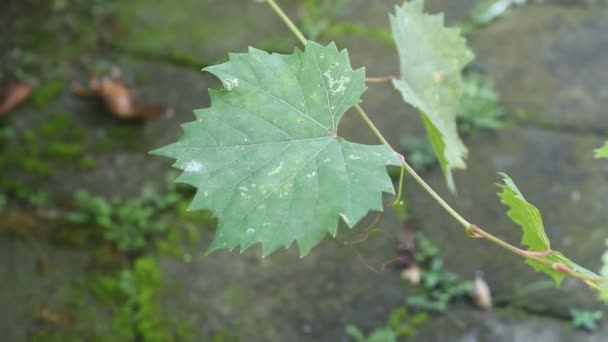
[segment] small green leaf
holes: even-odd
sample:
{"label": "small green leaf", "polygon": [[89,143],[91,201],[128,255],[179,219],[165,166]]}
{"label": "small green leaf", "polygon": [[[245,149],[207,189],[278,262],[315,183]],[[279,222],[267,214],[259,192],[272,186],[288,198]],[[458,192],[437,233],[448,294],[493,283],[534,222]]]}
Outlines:
{"label": "small green leaf", "polygon": [[550,242],[544,230],[541,214],[538,209],[528,202],[523,196],[513,181],[508,175],[501,173],[505,185],[500,185],[503,191],[499,194],[503,203],[509,207],[508,216],[516,223],[522,227],[523,233],[522,244],[528,246],[529,250],[542,252],[550,249]]}
{"label": "small green leaf", "polygon": [[608,140],[604,145],[604,146],[595,150],[594,149],[595,157],[596,158],[608,158]]}
{"label": "small green leaf", "polygon": [[572,319],[572,324],[574,328],[578,329],[582,329],[590,331],[595,331],[597,328],[597,324],[602,318],[604,314],[600,311],[592,311],[572,309],[571,308],[570,312]]}
{"label": "small green leaf", "polygon": [[392,32],[399,54],[402,79],[392,81],[394,86],[400,92],[404,101],[417,108],[421,113],[428,134],[446,177],[448,185],[451,190],[455,189],[452,173],[453,169],[466,169],[465,159],[468,152],[458,135],[456,123],[456,110],[459,106],[463,88],[461,71],[474,58],[473,53],[467,48],[465,39],[461,36],[459,30],[445,28],[443,15],[428,15],[423,13],[424,0],[415,0],[396,7],[396,13],[390,16]]}
{"label": "small green leaf", "polygon": [[383,210],[382,192],[395,192],[385,166],[401,164],[398,157],[389,147],[361,145],[347,141],[337,135],[338,123],[344,112],[361,101],[360,96],[366,89],[363,70],[352,70],[347,51],[339,52],[333,44],[325,47],[310,41],[303,53],[296,49],[292,55],[271,54],[252,48],[247,53],[231,54],[229,62],[205,69],[223,81],[224,90],[210,90],[211,107],[195,111],[198,120],[184,125],[184,134],[178,142],[152,152],[176,159],[174,166],[184,171],[177,180],[199,188],[189,209],[211,209],[219,219],[217,232],[208,252],[223,248],[231,250],[238,246],[243,250],[256,243],[261,243],[264,256],[283,246],[287,247],[296,241],[303,256],[328,233],[335,236],[339,217],[351,228],[370,210]]}
{"label": "small green leaf", "polygon": [[[499,194],[503,204],[509,207],[508,214],[512,221],[521,226],[523,231],[522,244],[528,246],[529,251],[543,252],[551,249],[549,240],[544,230],[541,214],[538,209],[527,201],[509,176],[504,173],[499,173],[503,178],[504,184],[499,185],[502,190]],[[561,252],[554,251],[549,255],[542,258],[553,263],[559,263],[577,272],[592,276],[597,276],[596,274],[578,265],[567,258]],[[527,258],[526,263],[533,267],[536,271],[545,273],[551,276],[559,287],[565,275],[561,272],[555,270],[550,266],[538,262]]]}
{"label": "small green leaf", "polygon": [[397,338],[396,334],[392,329],[388,327],[382,328],[377,329],[370,333],[370,334],[367,338],[360,329],[355,326],[351,324],[346,327],[346,332],[349,337],[355,342],[396,342]]}

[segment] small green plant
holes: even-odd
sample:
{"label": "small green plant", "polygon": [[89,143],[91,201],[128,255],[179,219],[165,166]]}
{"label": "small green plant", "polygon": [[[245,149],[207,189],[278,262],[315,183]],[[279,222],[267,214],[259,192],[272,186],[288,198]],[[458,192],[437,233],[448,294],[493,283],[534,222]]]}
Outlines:
{"label": "small green plant", "polygon": [[406,307],[401,307],[392,311],[389,316],[388,321],[386,326],[375,330],[370,333],[369,337],[365,337],[362,331],[357,327],[351,324],[346,327],[346,333],[356,342],[368,342],[372,341],[377,342],[388,342],[397,341],[398,339],[411,337],[415,335],[417,329],[425,323],[428,319],[428,314],[424,312],[419,312],[412,315],[411,316]]}
{"label": "small green plant", "polygon": [[453,299],[467,295],[470,295],[473,287],[472,282],[463,280],[457,275],[453,273],[445,271],[443,267],[443,261],[439,254],[439,250],[437,246],[420,233],[416,233],[415,240],[417,248],[415,256],[417,262],[420,266],[421,270],[421,285],[417,290],[416,295],[407,297],[406,301],[409,306],[419,309],[433,311],[443,312],[447,310],[449,304]]}
{"label": "small green plant", "polygon": [[502,122],[505,112],[499,102],[499,97],[492,82],[487,77],[477,73],[469,73],[463,78],[464,92],[459,107],[458,124],[459,132],[466,134],[478,130],[496,130],[502,128]]}
{"label": "small green plant", "polygon": [[602,147],[597,149],[594,151],[595,155],[595,158],[608,158],[608,140]]}
{"label": "small green plant", "polygon": [[75,124],[67,113],[58,113],[39,125],[30,129],[22,130],[15,128],[4,127],[0,128],[0,147],[3,151],[0,155],[0,186],[6,194],[10,195],[11,200],[23,202],[35,207],[47,205],[51,199],[49,195],[37,190],[39,182],[48,179],[54,175],[56,169],[72,166],[80,166],[85,159],[90,165],[90,157],[86,155],[84,150],[85,142],[85,130]]}
{"label": "small green plant", "polygon": [[140,336],[142,341],[151,342],[162,342],[172,340],[172,335],[169,328],[163,320],[161,314],[162,310],[158,300],[159,292],[162,286],[162,277],[156,261],[149,257],[144,257],[137,260],[132,271],[124,270],[120,276],[120,289],[127,299],[124,309],[128,310],[131,322],[135,331],[135,336]]}
{"label": "small green plant", "polygon": [[320,37],[320,35],[332,25],[332,20],[343,8],[349,4],[351,0],[303,0],[303,7],[305,11],[305,14],[302,19],[303,32],[312,39],[316,39]]}
{"label": "small green plant", "polygon": [[467,22],[460,25],[465,34],[470,34],[509,15],[515,6],[524,4],[528,2],[541,2],[544,0],[477,0],[475,5],[471,11]]}
{"label": "small green plant", "polygon": [[591,332],[596,330],[598,327],[598,323],[602,318],[604,314],[600,311],[592,311],[572,309],[570,312],[572,320],[572,326],[576,329],[581,329],[586,330]]}
{"label": "small green plant", "polygon": [[467,31],[469,32],[487,25],[509,14],[513,5],[515,5],[516,1],[510,0],[478,0],[469,15],[469,23],[470,27],[467,27]]}
{"label": "small green plant", "polygon": [[106,239],[115,242],[120,249],[126,251],[138,251],[147,246],[147,237],[154,233],[165,232],[169,226],[168,221],[162,217],[162,213],[174,208],[183,199],[174,187],[163,195],[158,194],[150,189],[145,190],[140,198],[122,201],[117,199],[109,201],[99,196],[95,196],[83,190],[76,191],[74,198],[74,210],[66,215],[66,220],[79,225],[90,223],[104,228]]}
{"label": "small green plant", "polygon": [[388,328],[384,328],[378,329],[370,333],[370,334],[367,338],[360,329],[353,325],[349,325],[346,329],[347,335],[351,337],[355,342],[397,342],[397,337],[395,333],[392,329]]}
{"label": "small green plant", "polygon": [[[95,299],[111,312],[112,318],[111,323],[114,341],[132,341],[137,340],[148,342],[174,341],[173,329],[179,325],[169,323],[170,321],[163,313],[160,301],[160,295],[163,284],[163,277],[157,262],[153,257],[139,257],[134,262],[132,266],[117,273],[107,274],[96,274],[84,283]],[[94,336],[99,339],[104,336]]]}
{"label": "small green plant", "polygon": [[426,312],[418,312],[411,315],[406,307],[401,307],[392,311],[389,316],[388,323],[388,327],[394,331],[395,335],[399,338],[406,338],[411,337],[415,335],[417,329],[421,326],[427,321],[429,316]]}
{"label": "small green plant", "polygon": [[428,139],[411,136],[405,136],[401,138],[399,146],[405,157],[407,157],[412,167],[418,171],[424,171],[436,164],[437,160],[431,144]]}
{"label": "small green plant", "polygon": [[36,89],[31,98],[32,102],[37,109],[43,109],[54,99],[61,94],[61,93],[65,88],[65,81],[61,79],[54,79],[44,84]]}
{"label": "small green plant", "polygon": [[510,308],[523,309],[529,304],[530,295],[537,292],[549,289],[554,288],[554,282],[550,280],[541,280],[529,283],[516,282],[513,293],[509,294],[504,294],[493,297],[493,302],[499,305],[509,305]]}
{"label": "small green plant", "polygon": [[340,0],[336,1],[330,0],[305,0],[303,3],[304,14],[301,19],[302,29],[303,33],[312,40],[323,39],[321,40],[331,39],[347,35],[374,38],[384,43],[388,46],[395,46],[390,31],[384,28],[373,28],[353,22],[336,21],[335,18],[340,12],[350,4],[351,0]]}
{"label": "small green plant", "polygon": [[70,324],[59,328],[49,325],[48,329],[44,328],[36,332],[32,341],[104,341],[129,342],[133,341],[152,342],[195,341],[194,333],[189,320],[182,316],[168,316],[163,310],[161,299],[164,280],[157,259],[145,256],[134,260],[132,264],[123,270],[100,273],[91,273],[77,281],[69,292],[69,298],[60,312],[70,319]]}
{"label": "small green plant", "polygon": [[6,195],[2,194],[0,194],[0,211],[4,209],[7,203],[7,200]]}
{"label": "small green plant", "polygon": [[0,126],[0,143],[3,143],[13,138],[15,133],[13,128]]}

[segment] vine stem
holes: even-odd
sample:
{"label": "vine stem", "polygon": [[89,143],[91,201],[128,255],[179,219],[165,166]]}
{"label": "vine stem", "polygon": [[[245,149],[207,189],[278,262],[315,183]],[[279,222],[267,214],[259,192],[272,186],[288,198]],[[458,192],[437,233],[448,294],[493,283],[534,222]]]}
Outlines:
{"label": "vine stem", "polygon": [[[416,173],[414,169],[410,166],[402,155],[397,153],[365,112],[360,105],[355,105],[356,111],[380,142],[389,148],[399,156],[402,166],[415,181],[450,215],[464,227],[469,236],[474,237],[481,237],[515,254],[550,267],[554,270],[564,274],[584,281],[590,286],[596,289],[600,289],[598,282],[605,282],[606,279],[581,273],[573,270],[561,263],[557,263],[543,258],[542,256],[550,255],[553,251],[541,252],[536,252],[523,250],[487,232],[475,225],[470,223],[455,210],[421,177]],[[305,47],[308,40],[274,0],[265,0],[269,5]],[[380,77],[377,81],[384,82],[388,79]],[[403,185],[400,180],[400,187]]]}
{"label": "vine stem", "polygon": [[269,5],[275,12],[283,21],[293,33],[296,37],[303,45],[307,45],[307,39],[281,8],[274,0],[265,0]]}
{"label": "vine stem", "polygon": [[542,258],[541,255],[545,254],[549,255],[553,253],[552,251],[542,252],[532,252],[523,250],[512,245],[479,228],[479,227],[472,225],[472,231],[484,238],[512,252],[513,253],[542,264],[548,266],[557,271],[565,274],[585,281],[596,282],[606,280],[600,277],[583,274],[575,271],[563,264],[558,262],[555,262]]}
{"label": "vine stem", "polygon": [[[415,181],[427,191],[444,209],[466,229],[469,229],[472,225],[455,210],[421,178],[407,162],[403,156],[399,154],[400,159],[402,163],[402,167],[413,177]],[[356,105],[355,109],[366,124],[372,131],[379,141],[392,150],[396,151],[385,138],[362,108],[360,105]]]}
{"label": "vine stem", "polygon": [[389,82],[395,79],[399,79],[396,77],[395,77],[388,75],[390,76],[380,77],[366,77],[365,80],[366,83],[382,83]]}

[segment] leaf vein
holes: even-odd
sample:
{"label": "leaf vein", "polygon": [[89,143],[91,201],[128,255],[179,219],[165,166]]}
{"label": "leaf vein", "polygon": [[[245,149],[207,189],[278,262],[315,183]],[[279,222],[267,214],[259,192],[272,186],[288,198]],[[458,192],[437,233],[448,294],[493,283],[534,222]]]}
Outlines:
{"label": "leaf vein", "polygon": [[315,63],[315,65],[319,73],[319,77],[321,78],[323,85],[325,89],[325,94],[327,101],[327,107],[330,118],[332,122],[332,129],[335,130],[336,128],[336,124],[333,116],[331,110],[329,96],[330,90],[327,85],[323,74],[319,67],[316,55],[313,55],[313,59]]}

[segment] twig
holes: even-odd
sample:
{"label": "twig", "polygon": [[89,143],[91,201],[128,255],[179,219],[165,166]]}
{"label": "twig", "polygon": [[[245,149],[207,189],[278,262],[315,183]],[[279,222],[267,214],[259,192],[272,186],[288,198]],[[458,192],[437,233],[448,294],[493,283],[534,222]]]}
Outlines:
{"label": "twig", "polygon": [[381,77],[366,77],[365,80],[366,83],[382,83],[389,82],[396,79],[400,79],[399,77],[395,77],[390,75],[389,76]]}

